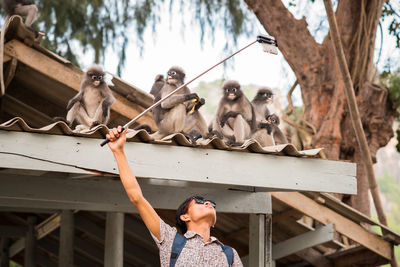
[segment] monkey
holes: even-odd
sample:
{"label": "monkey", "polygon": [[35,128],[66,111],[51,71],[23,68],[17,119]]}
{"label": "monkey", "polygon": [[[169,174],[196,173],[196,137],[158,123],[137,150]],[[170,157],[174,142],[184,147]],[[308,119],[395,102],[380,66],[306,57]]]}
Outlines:
{"label": "monkey", "polygon": [[67,112],[66,120],[70,127],[71,127],[75,119],[81,124],[92,128],[100,124],[107,124],[110,114],[110,107],[115,102],[115,98],[112,93],[112,92],[104,80],[104,73],[101,67],[97,66],[93,66],[87,70],[83,78],[80,89],[80,92],[68,102],[67,108],[68,114]]}
{"label": "monkey", "polygon": [[250,138],[252,130],[256,127],[254,110],[250,102],[243,93],[238,82],[233,80],[229,80],[224,82],[222,86],[223,94],[218,106],[217,113],[212,123],[212,132],[222,135],[229,145],[233,145],[238,146],[243,144],[245,139]]}
{"label": "monkey", "polygon": [[[5,10],[8,16],[17,15],[25,16],[26,17],[25,24],[26,26],[30,27],[35,20],[36,18],[36,14],[38,11],[38,9],[36,5],[32,4],[31,0],[3,0],[3,7]],[[34,34],[38,34],[36,30]]]}
{"label": "monkey", "polygon": [[280,121],[279,117],[275,114],[270,114],[272,115],[268,115],[266,119],[268,121],[265,123],[261,123],[261,127],[265,127],[267,130],[268,134],[273,136],[275,144],[276,143],[283,144],[287,144],[288,142],[287,138],[285,136],[279,128]]}
{"label": "monkey", "polygon": [[273,101],[273,94],[271,90],[267,87],[263,87],[258,90],[256,95],[251,102],[255,112],[257,125],[256,129],[252,132],[252,138],[256,140],[262,147],[275,145],[274,137],[269,133],[267,128],[271,128],[272,125],[266,124],[266,118],[271,114],[267,106]]}
{"label": "monkey", "polygon": [[[151,135],[153,139],[160,139],[172,133],[182,133],[189,138],[188,133],[195,125],[201,132],[203,127],[202,121],[198,121],[198,110],[194,110],[193,114],[189,114],[188,111],[192,106],[193,100],[199,102],[200,100],[199,96],[195,93],[191,93],[189,89],[185,86],[173,95],[164,101],[158,106],[153,109],[153,117],[159,130]],[[185,74],[184,69],[174,66],[167,71],[167,78],[163,81],[162,76],[157,75],[151,91],[155,96],[154,103],[165,97],[167,95],[174,90],[184,84]],[[189,139],[193,142],[192,138]]]}

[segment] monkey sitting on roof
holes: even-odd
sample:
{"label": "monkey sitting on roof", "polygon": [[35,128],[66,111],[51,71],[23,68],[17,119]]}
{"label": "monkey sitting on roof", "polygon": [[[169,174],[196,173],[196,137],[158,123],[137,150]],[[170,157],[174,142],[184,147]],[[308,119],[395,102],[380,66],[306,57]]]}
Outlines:
{"label": "monkey sitting on roof", "polygon": [[71,127],[75,119],[79,123],[91,128],[92,128],[100,124],[107,124],[110,114],[110,107],[115,102],[115,98],[112,93],[112,92],[104,80],[104,73],[101,67],[97,66],[90,67],[85,74],[82,81],[80,91],[77,95],[68,102],[67,109],[68,112],[65,120],[61,118],[54,118],[57,120],[63,120]]}
{"label": "monkey sitting on roof", "polygon": [[21,16],[26,17],[25,24],[26,26],[30,27],[35,20],[36,18],[36,14],[38,11],[38,7],[37,9],[36,5],[32,4],[31,0],[3,0],[3,7],[6,12],[8,16],[16,15],[20,15]]}

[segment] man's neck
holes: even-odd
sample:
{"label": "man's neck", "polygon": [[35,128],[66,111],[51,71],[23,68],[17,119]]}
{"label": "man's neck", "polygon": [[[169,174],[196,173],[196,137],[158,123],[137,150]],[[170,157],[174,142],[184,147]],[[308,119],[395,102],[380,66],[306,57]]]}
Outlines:
{"label": "man's neck", "polygon": [[206,222],[203,222],[199,223],[189,223],[188,228],[188,230],[194,232],[198,234],[202,237],[205,242],[209,242],[210,240],[210,224]]}

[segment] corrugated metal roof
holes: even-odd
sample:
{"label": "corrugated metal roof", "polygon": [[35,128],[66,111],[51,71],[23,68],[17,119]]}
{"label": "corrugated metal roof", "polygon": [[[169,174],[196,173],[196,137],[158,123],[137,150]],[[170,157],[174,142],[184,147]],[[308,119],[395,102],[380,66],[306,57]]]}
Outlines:
{"label": "corrugated metal roof", "polygon": [[[225,144],[221,139],[217,138],[202,140],[194,145],[182,134],[178,133],[167,136],[161,140],[153,140],[145,130],[136,131],[136,130],[129,129],[127,135],[128,142],[138,142],[151,143],[163,145],[171,145],[192,147],[194,146],[198,148],[217,149],[268,154],[301,157],[312,157],[318,155],[322,148],[318,148],[309,150],[298,151],[294,145],[290,144],[279,145],[266,147],[262,147],[258,142],[252,139],[248,140],[240,147],[232,147]],[[105,138],[105,137],[109,130],[105,125],[99,125],[92,129],[88,129],[80,131],[72,130],[68,125],[63,122],[58,122],[39,128],[31,128],[22,118],[16,117],[0,125],[0,130],[30,132],[35,133],[61,135],[75,136],[91,138]]]}

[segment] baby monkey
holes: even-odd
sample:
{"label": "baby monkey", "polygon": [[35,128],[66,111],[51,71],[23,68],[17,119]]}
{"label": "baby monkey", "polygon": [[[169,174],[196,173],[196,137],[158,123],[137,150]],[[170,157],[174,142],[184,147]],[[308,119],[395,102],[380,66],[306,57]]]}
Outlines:
{"label": "baby monkey", "polygon": [[265,123],[260,123],[260,127],[266,129],[269,135],[273,136],[275,144],[276,143],[283,144],[287,144],[288,142],[287,138],[285,136],[279,128],[280,121],[279,117],[275,114],[270,114],[272,115],[268,115],[266,119],[268,121]]}
{"label": "baby monkey", "polygon": [[255,129],[252,134],[252,138],[258,141],[258,142],[262,147],[275,145],[274,139],[270,132],[267,131],[267,127],[271,128],[270,124],[266,124],[266,119],[270,114],[270,110],[269,112],[268,106],[273,100],[273,94],[272,90],[267,87],[263,87],[258,90],[256,95],[251,102],[255,112],[257,125]]}
{"label": "baby monkey", "polygon": [[91,128],[92,128],[100,124],[107,124],[110,116],[110,107],[116,101],[110,89],[104,80],[104,73],[101,67],[97,66],[93,66],[85,73],[81,85],[80,92],[73,98],[69,102],[67,106],[67,111],[68,111],[66,119],[70,127],[71,127],[75,119],[79,123]]}

